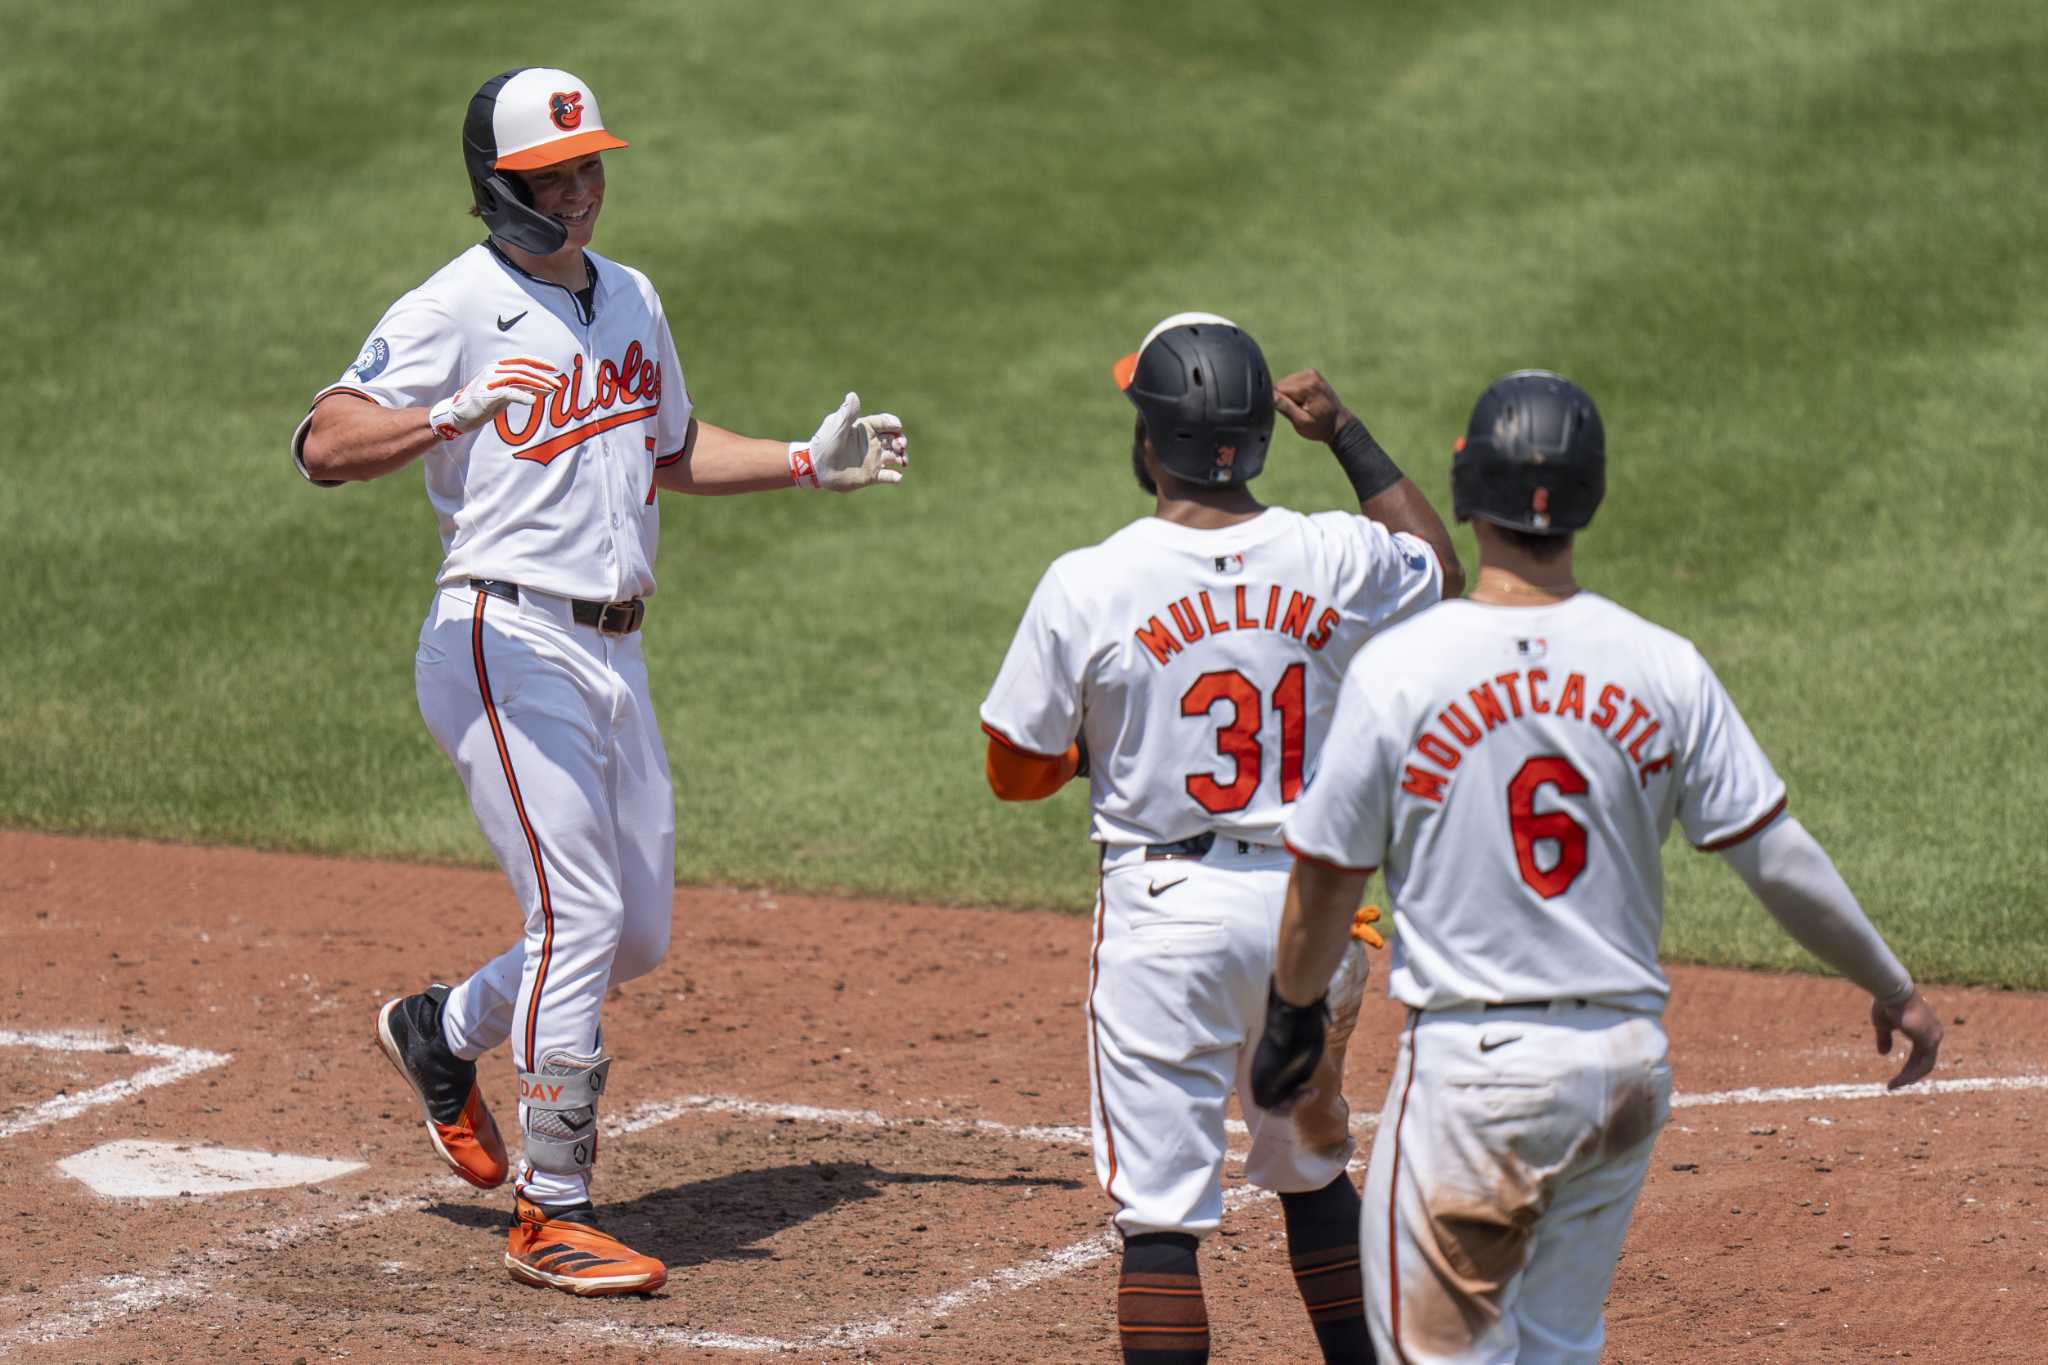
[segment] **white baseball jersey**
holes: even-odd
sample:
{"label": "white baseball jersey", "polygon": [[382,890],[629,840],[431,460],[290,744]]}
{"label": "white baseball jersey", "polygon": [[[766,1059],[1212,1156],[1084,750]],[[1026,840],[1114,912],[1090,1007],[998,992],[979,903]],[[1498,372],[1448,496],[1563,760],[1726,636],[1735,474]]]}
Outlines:
{"label": "white baseball jersey", "polygon": [[[660,519],[653,481],[655,463],[681,452],[692,406],[660,298],[643,274],[587,251],[595,282],[585,295],[526,274],[488,242],[467,250],[389,308],[349,370],[314,397],[347,391],[391,408],[431,407],[497,359],[519,356],[548,361],[569,378],[566,387],[544,403],[516,402],[498,412],[493,423],[431,449],[422,463],[445,551],[437,583],[459,589],[471,578],[503,580],[586,601],[651,596]],[[301,449],[311,416],[296,431],[291,449],[302,474]]]}
{"label": "white baseball jersey", "polygon": [[1061,755],[1078,735],[1085,736],[1091,764],[1092,839],[1109,845],[1168,843],[1212,831],[1252,842],[1275,843],[1284,813],[1302,787],[1305,758],[1320,746],[1345,663],[1371,633],[1439,600],[1442,569],[1427,543],[1349,512],[1306,514],[1270,507],[1245,523],[1202,531],[1148,516],[1092,547],[1056,559],[1039,584],[980,715],[985,729],[1017,748],[1042,755]]}
{"label": "white baseball jersey", "polygon": [[1741,841],[1783,810],[1786,789],[1708,665],[1689,641],[1584,590],[1556,605],[1530,608],[1456,601],[1369,643],[1352,662],[1315,775],[1286,825],[1286,841],[1297,853],[1355,869],[1384,868],[1395,921],[1390,994],[1412,1007],[1582,997],[1659,1012],[1669,989],[1656,957],[1664,902],[1659,849],[1675,816],[1694,845],[1709,851]]}

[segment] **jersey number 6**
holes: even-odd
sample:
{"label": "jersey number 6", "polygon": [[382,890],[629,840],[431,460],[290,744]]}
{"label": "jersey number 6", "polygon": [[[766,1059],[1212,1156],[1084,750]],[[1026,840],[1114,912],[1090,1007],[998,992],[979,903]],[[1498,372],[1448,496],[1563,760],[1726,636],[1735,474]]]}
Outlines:
{"label": "jersey number 6", "polygon": [[[1507,786],[1508,815],[1520,874],[1525,883],[1546,901],[1565,892],[1587,864],[1587,830],[1564,810],[1534,811],[1536,791],[1547,785],[1555,786],[1561,795],[1580,795],[1588,790],[1587,781],[1566,758],[1558,755],[1542,755],[1527,759]],[[1538,864],[1535,846],[1539,840],[1555,841],[1559,849],[1556,861],[1547,870]]]}
{"label": "jersey number 6", "polygon": [[[1181,698],[1180,709],[1184,717],[1206,717],[1219,702],[1229,702],[1233,708],[1232,719],[1217,732],[1216,745],[1219,756],[1234,760],[1235,770],[1227,786],[1205,771],[1188,774],[1184,782],[1188,794],[1206,810],[1219,815],[1243,810],[1250,805],[1262,782],[1263,748],[1260,737],[1263,720],[1262,694],[1242,672],[1234,669],[1203,673]],[[1282,802],[1292,802],[1300,794],[1305,738],[1305,664],[1297,662],[1286,668],[1272,694],[1273,705],[1281,718],[1280,793]]]}

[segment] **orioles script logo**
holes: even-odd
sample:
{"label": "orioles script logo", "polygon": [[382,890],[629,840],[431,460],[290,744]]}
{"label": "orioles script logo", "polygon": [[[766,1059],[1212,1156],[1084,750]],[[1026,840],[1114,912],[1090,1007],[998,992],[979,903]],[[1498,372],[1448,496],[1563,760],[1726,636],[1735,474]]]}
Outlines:
{"label": "orioles script logo", "polygon": [[565,131],[571,131],[578,127],[582,116],[581,101],[582,95],[580,91],[554,92],[550,98],[550,119],[557,127]]}
{"label": "orioles script logo", "polygon": [[[653,418],[658,410],[662,384],[661,365],[646,358],[641,342],[635,339],[616,363],[610,359],[599,361],[593,377],[586,372],[584,357],[577,355],[561,384],[547,400],[499,408],[493,419],[494,431],[516,457],[544,465],[594,436],[612,428]],[[540,441],[544,422],[552,434]],[[583,394],[588,379],[591,393]]]}

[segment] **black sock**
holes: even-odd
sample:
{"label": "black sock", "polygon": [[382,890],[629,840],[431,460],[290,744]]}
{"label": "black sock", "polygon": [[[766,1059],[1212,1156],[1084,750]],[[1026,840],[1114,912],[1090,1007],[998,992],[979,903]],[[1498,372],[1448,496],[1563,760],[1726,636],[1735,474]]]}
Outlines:
{"label": "black sock", "polygon": [[1281,1195],[1293,1272],[1324,1358],[1331,1365],[1374,1365],[1376,1359],[1365,1324],[1359,1236],[1360,1198],[1348,1175],[1341,1172],[1328,1186],[1314,1192]]}
{"label": "black sock", "polygon": [[1198,1238],[1186,1234],[1152,1233],[1126,1237],[1118,1295],[1118,1319],[1125,1365],[1205,1365],[1209,1358],[1209,1332],[1197,1261]]}

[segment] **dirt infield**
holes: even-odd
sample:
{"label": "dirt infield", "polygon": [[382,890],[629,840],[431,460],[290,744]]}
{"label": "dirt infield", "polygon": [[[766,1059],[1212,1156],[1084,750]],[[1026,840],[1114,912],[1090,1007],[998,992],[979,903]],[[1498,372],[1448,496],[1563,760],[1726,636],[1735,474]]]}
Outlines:
{"label": "dirt infield", "polygon": [[[0,1213],[9,1235],[0,1267],[0,1357],[29,1361],[663,1359],[1114,1360],[1113,1254],[1087,1155],[1082,1011],[1088,930],[1084,919],[700,889],[679,892],[674,948],[661,970],[615,994],[605,1028],[616,1061],[597,1189],[614,1230],[671,1265],[668,1287],[653,1299],[587,1303],[511,1284],[499,1266],[507,1201],[438,1173],[406,1094],[369,1040],[378,1001],[479,964],[516,930],[509,894],[495,873],[0,833]],[[1853,1088],[1882,1078],[1852,988],[1808,978],[1678,968],[1671,1026],[1681,1106],[1663,1135],[1609,1306],[1610,1361],[2044,1360],[2048,1350],[2048,1167],[2033,1120],[2048,1109],[2048,996],[1942,989],[1932,994],[1951,1026],[1937,1090],[1884,1098]],[[1314,1343],[1286,1272],[1277,1205],[1232,1179],[1224,1231],[1203,1251],[1218,1360],[1310,1360]],[[56,1163],[117,1140],[256,1150],[363,1163],[314,1185],[147,1198],[98,1196]],[[1352,1046],[1354,1107],[1377,1111],[1397,1015],[1380,1000]],[[510,1114],[510,1067],[494,1060],[485,1087],[501,1115]]]}

